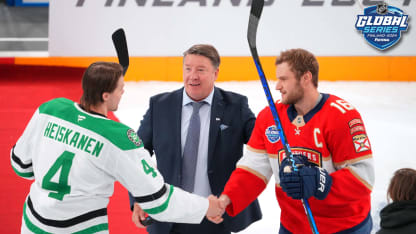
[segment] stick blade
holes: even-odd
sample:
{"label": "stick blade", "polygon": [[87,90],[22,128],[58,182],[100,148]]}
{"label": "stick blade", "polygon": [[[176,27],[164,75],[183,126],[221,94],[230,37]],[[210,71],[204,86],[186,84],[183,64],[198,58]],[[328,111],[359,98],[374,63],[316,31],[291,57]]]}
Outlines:
{"label": "stick blade", "polygon": [[261,16],[264,5],[264,0],[252,0],[251,11],[250,9],[250,14],[258,18],[260,18],[260,16]]}
{"label": "stick blade", "polygon": [[247,33],[247,37],[250,48],[252,49],[256,48],[256,37],[260,16],[261,16],[264,5],[264,0],[252,0],[252,3],[250,12],[248,28]]}
{"label": "stick blade", "polygon": [[125,33],[123,28],[118,28],[112,35],[113,44],[114,44],[117,54],[118,59],[123,68],[123,76],[126,73],[129,66],[129,57],[127,43]]}
{"label": "stick blade", "polygon": [[257,30],[258,25],[259,27],[259,22],[261,14],[263,10],[264,4],[264,0],[252,0],[251,4],[250,15],[248,22],[247,36],[248,44],[250,48],[251,53],[253,56],[254,60],[258,59],[256,44]]}

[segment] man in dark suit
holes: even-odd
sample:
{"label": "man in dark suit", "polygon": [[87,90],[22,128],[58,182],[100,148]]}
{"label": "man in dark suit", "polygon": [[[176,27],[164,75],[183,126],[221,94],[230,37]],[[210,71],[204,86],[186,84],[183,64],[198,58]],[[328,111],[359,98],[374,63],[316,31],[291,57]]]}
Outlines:
{"label": "man in dark suit", "polygon": [[[216,49],[210,45],[195,45],[184,52],[183,65],[183,72],[184,88],[168,93],[164,93],[151,97],[149,108],[141,122],[138,134],[147,150],[156,156],[158,170],[162,173],[167,183],[181,187],[190,192],[206,197],[211,194],[219,195],[243,153],[243,145],[248,142],[255,122],[255,116],[248,106],[247,97],[223,90],[214,86],[214,82],[218,77],[220,58]],[[209,222],[206,218],[199,224],[160,223],[156,222],[146,228],[150,234],[167,234],[171,233],[192,234],[227,234],[240,231],[261,218],[262,214],[257,200],[256,200],[238,215],[232,218],[225,213],[224,222],[217,224]],[[139,227],[143,227],[139,222],[141,210],[139,206],[131,202],[131,207],[134,207],[132,220]],[[196,135],[188,136],[192,133],[194,113],[198,116],[198,128]],[[195,143],[193,148],[188,150],[191,141]],[[189,160],[187,153],[189,151],[194,152]],[[195,103],[199,103],[198,110],[194,110]],[[190,166],[193,170],[190,175],[188,171]]]}

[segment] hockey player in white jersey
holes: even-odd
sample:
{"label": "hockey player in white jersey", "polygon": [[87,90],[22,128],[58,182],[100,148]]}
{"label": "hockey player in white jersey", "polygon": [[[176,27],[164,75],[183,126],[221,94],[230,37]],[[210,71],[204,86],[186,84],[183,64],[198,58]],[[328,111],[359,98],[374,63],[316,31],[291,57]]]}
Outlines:
{"label": "hockey player in white jersey", "polygon": [[134,130],[122,124],[106,118],[108,111],[116,111],[123,92],[124,80],[122,67],[118,63],[98,62],[90,65],[85,71],[82,81],[83,95],[79,104],[64,98],[57,98],[42,104],[36,111],[19,139],[11,151],[11,165],[18,176],[34,180],[24,206],[21,233],[108,233],[107,205],[114,188],[114,182],[118,181],[131,192],[143,210],[153,218],[160,221],[191,223],[200,223],[205,215],[210,216],[222,215],[223,211],[215,199],[208,199],[191,194],[171,185],[166,184]]}

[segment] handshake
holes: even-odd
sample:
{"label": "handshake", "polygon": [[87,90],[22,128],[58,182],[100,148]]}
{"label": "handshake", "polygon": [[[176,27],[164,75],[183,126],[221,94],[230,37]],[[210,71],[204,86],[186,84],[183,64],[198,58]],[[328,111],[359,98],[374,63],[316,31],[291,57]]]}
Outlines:
{"label": "handshake", "polygon": [[221,195],[218,199],[215,195],[210,195],[208,198],[209,202],[209,206],[206,214],[206,218],[210,221],[217,224],[222,222],[223,220],[222,215],[224,214],[226,207],[230,204],[230,200],[228,196],[226,195]]}
{"label": "handshake", "polygon": [[[222,217],[225,211],[225,209],[231,202],[228,196],[226,195],[221,195],[218,199],[215,195],[211,195],[207,198],[209,202],[209,206],[206,213],[206,218],[210,221],[216,224],[218,224],[222,222],[223,221]],[[134,207],[132,216],[132,220],[135,225],[139,228],[144,228],[148,225],[152,223],[153,221],[141,208],[138,203],[134,203]]]}

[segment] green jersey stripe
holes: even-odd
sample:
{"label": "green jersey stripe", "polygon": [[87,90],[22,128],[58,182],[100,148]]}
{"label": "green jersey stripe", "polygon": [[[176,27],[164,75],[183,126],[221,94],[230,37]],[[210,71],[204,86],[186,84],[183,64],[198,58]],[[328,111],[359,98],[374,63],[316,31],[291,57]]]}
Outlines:
{"label": "green jersey stripe", "polygon": [[88,228],[74,233],[72,234],[87,234],[94,233],[106,230],[108,230],[108,223],[101,223],[103,224],[99,224]]}
{"label": "green jersey stripe", "polygon": [[[30,221],[31,220],[27,217],[26,210],[26,201],[24,204],[23,213],[23,217],[27,228],[31,231],[38,234],[53,234],[48,232],[47,232],[38,227]],[[85,229],[79,231],[74,233],[75,234],[90,234],[106,230],[108,230],[108,223],[101,223],[103,224],[98,224]]]}
{"label": "green jersey stripe", "polygon": [[[123,150],[129,150],[138,148],[143,146],[143,144],[138,145],[131,141],[128,136],[129,127],[121,123],[104,118],[92,116],[82,111],[76,107],[77,103],[65,98],[57,98],[43,104],[39,107],[39,113],[53,116],[71,123],[94,132],[105,138],[118,147]],[[73,131],[70,129],[60,129],[58,124],[53,130],[59,131],[62,134],[71,134],[67,131]],[[120,132],[126,132],[125,138],[120,136]],[[59,137],[57,134],[55,138]],[[51,126],[47,126],[49,129]]]}
{"label": "green jersey stripe", "polygon": [[172,185],[170,185],[170,188],[169,195],[165,202],[161,205],[157,207],[149,209],[144,209],[142,210],[149,214],[157,214],[163,212],[167,208],[172,194],[174,189],[174,186]]}
{"label": "green jersey stripe", "polygon": [[35,225],[31,222],[27,216],[26,211],[26,201],[24,204],[23,212],[23,216],[25,223],[25,224],[28,229],[34,233],[43,234],[52,234],[50,233],[45,231]]}
{"label": "green jersey stripe", "polygon": [[28,178],[33,177],[34,175],[34,173],[32,172],[19,172],[12,164],[12,167],[16,174],[21,177]]}

